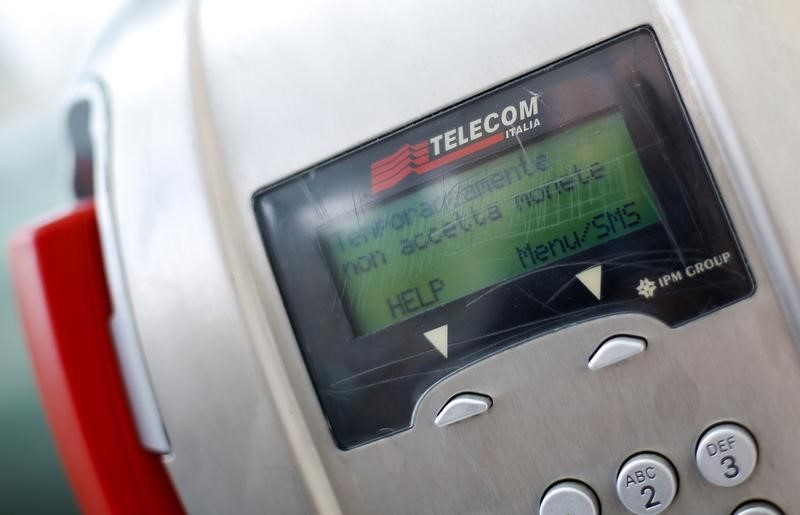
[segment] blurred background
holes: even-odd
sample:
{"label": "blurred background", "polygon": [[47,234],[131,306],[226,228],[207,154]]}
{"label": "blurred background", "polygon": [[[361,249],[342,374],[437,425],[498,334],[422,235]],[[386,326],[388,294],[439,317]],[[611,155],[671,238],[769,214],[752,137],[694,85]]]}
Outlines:
{"label": "blurred background", "polygon": [[72,156],[64,130],[65,107],[83,66],[104,29],[127,2],[120,0],[75,0],[68,2],[53,0],[0,0],[0,240],[3,249],[0,253],[0,514],[69,514],[77,511],[43,414],[12,297],[6,249],[9,234],[20,224],[67,206],[72,202],[71,183]]}

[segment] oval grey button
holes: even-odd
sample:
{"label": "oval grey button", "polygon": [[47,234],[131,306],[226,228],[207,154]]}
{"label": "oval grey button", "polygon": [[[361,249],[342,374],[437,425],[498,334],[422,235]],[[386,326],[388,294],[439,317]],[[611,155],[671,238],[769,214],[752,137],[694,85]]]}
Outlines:
{"label": "oval grey button", "polygon": [[591,370],[598,370],[627,359],[642,352],[646,349],[646,340],[642,338],[629,336],[615,336],[602,343],[595,351],[588,361],[588,368]]}
{"label": "oval grey button", "polygon": [[751,434],[743,427],[736,424],[722,424],[713,427],[706,431],[697,443],[696,454],[696,464],[702,476],[708,481],[716,486],[727,487],[737,486],[747,480],[753,472],[757,463],[758,453],[757,446]]}
{"label": "oval grey button", "polygon": [[486,412],[492,406],[492,400],[490,397],[477,394],[465,393],[456,396],[449,400],[441,410],[434,420],[434,423],[439,427],[443,427]]}
{"label": "oval grey button", "polygon": [[581,483],[574,481],[564,481],[554,485],[547,491],[540,504],[539,511],[539,515],[599,515],[599,504],[593,491],[587,486]]}
{"label": "oval grey button", "polygon": [[641,453],[630,458],[621,468],[616,482],[617,493],[621,502],[630,512],[641,515],[660,513],[668,508],[672,503],[677,492],[678,483],[676,471],[669,462],[660,456],[649,453]]}
{"label": "oval grey button", "polygon": [[769,503],[761,501],[756,501],[754,502],[749,502],[735,510],[732,515],[783,515],[782,511],[773,505]]}

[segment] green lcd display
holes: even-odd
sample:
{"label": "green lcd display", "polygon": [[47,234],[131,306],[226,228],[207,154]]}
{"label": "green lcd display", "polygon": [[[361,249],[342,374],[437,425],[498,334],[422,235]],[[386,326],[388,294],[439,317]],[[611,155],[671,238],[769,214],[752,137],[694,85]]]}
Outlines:
{"label": "green lcd display", "polygon": [[319,229],[318,237],[334,275],[336,285],[356,336],[368,334],[432,309],[661,221],[654,196],[621,113],[614,111],[581,121],[550,135],[461,169],[456,169],[400,197],[335,219]]}

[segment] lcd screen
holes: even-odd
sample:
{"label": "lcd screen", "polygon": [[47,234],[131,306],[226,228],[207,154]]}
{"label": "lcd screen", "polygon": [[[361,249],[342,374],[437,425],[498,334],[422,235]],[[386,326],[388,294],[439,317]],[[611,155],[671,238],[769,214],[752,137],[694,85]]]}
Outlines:
{"label": "lcd screen", "polygon": [[[652,317],[671,328],[704,316],[750,295],[755,286],[707,164],[651,29],[642,27],[475,95],[416,121],[398,119],[398,129],[268,185],[253,194],[253,207],[281,298],[338,447],[348,449],[411,428],[419,400],[447,376],[517,345],[536,345],[538,335],[601,317],[632,314]],[[325,138],[325,133],[308,132],[308,138]]]}
{"label": "lcd screen", "polygon": [[373,332],[478,291],[661,221],[654,196],[622,116],[617,110],[575,123],[544,138],[519,145],[465,169],[430,182],[384,204],[340,217],[319,229],[319,237],[354,332],[358,336]]}

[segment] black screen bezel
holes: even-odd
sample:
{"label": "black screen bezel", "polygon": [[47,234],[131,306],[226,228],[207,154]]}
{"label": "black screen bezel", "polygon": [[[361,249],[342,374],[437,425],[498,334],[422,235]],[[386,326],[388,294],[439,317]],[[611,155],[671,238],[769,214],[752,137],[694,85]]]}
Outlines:
{"label": "black screen bezel", "polygon": [[[707,165],[652,30],[644,26],[493,89],[378,140],[255,193],[254,206],[264,242],[295,333],[337,445],[344,450],[411,427],[415,404],[434,383],[475,361],[559,327],[614,313],[645,313],[675,327],[752,294],[754,284]],[[316,239],[317,227],[354,209],[367,209],[450,173],[503,151],[504,145],[422,176],[411,176],[394,190],[374,195],[370,189],[369,164],[406,143],[413,143],[462,124],[482,113],[514,101],[520,88],[539,92],[541,128],[532,135],[534,140],[610,108],[621,111],[660,207],[663,225],[655,225],[558,261],[559,267],[540,269],[497,286],[483,290],[373,333],[354,337],[328,265]],[[675,287],[649,300],[635,295],[634,271],[645,267],[652,276],[675,269],[676,262],[691,263],[724,250],[734,253],[734,263],[703,275],[702,281]],[[604,296],[600,302],[582,288],[563,288],[579,271],[599,262],[604,263]],[[445,360],[423,336],[424,331],[450,323],[451,354]],[[540,292],[562,291],[543,307]]]}

